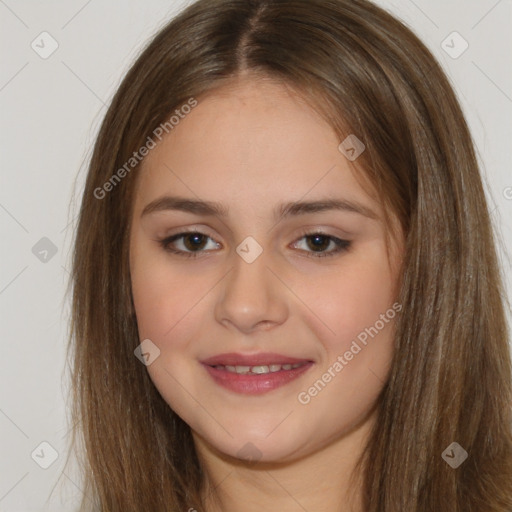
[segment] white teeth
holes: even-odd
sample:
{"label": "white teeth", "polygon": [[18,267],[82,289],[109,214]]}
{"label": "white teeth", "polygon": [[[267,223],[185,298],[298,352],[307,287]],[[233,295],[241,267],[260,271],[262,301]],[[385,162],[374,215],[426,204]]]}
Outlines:
{"label": "white teeth", "polygon": [[298,363],[296,364],[286,364],[282,365],[278,364],[264,365],[249,366],[245,366],[217,365],[216,367],[221,370],[239,374],[265,374],[277,372],[283,370],[289,370],[297,368],[307,363]]}
{"label": "white teeth", "polygon": [[267,366],[253,366],[251,369],[252,373],[260,374],[269,373],[269,367]]}

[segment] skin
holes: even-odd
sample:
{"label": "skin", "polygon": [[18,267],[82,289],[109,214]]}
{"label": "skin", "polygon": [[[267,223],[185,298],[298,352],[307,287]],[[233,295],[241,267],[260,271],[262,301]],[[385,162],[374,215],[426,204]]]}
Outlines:
{"label": "skin", "polygon": [[[306,103],[284,85],[269,81],[242,79],[205,97],[146,158],[139,176],[131,226],[130,261],[133,297],[141,340],[150,339],[161,353],[146,369],[164,399],[191,427],[196,448],[211,487],[217,486],[217,500],[205,489],[208,511],[315,510],[361,510],[358,486],[349,485],[349,476],[376,419],[374,404],[388,375],[393,349],[392,320],[387,323],[308,404],[299,403],[298,394],[308,390],[346,352],[359,333],[372,325],[393,305],[403,240],[394,240],[388,261],[381,207],[361,186],[355,176],[357,170],[337,148],[340,142],[330,126]],[[217,386],[199,361],[225,352],[251,353],[272,352],[315,361],[314,366],[293,382],[260,396],[245,396]],[[355,201],[374,211],[376,219],[358,213],[333,210],[289,217],[277,222],[272,216],[272,209],[282,202],[334,198]],[[141,215],[145,206],[156,199],[170,194],[221,203],[230,210],[226,218],[170,210]],[[329,257],[315,257],[315,245],[303,235],[320,230],[328,235],[352,241],[349,249]],[[193,259],[166,252],[158,241],[187,229],[196,230],[208,236],[202,243],[182,237],[171,246],[191,253],[197,245],[203,252]],[[236,253],[236,247],[251,235],[264,250],[250,265]],[[258,463],[245,462],[238,452],[249,442],[257,448]],[[326,253],[337,247],[327,238],[320,249]]]}

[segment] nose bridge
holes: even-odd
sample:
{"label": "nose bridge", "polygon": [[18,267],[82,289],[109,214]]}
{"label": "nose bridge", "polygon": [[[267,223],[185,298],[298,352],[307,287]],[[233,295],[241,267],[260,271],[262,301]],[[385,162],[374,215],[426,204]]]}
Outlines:
{"label": "nose bridge", "polygon": [[232,269],[225,278],[223,289],[216,305],[216,312],[217,320],[222,323],[231,323],[241,330],[248,331],[253,329],[259,324],[265,325],[282,323],[286,315],[286,298],[282,284],[275,277],[268,267],[272,267],[270,250],[260,250],[258,255],[254,258],[255,248],[250,239],[246,243],[242,242],[232,256]]}

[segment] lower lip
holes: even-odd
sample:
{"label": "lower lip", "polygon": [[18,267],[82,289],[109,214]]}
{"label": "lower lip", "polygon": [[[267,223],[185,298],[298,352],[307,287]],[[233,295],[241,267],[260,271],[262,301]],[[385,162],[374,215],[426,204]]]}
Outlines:
{"label": "lower lip", "polygon": [[302,366],[291,370],[284,370],[263,374],[238,374],[206,365],[203,365],[215,382],[221,386],[232,391],[243,394],[256,395],[265,393],[281,387],[294,380],[306,372],[312,367],[314,363],[308,362]]}

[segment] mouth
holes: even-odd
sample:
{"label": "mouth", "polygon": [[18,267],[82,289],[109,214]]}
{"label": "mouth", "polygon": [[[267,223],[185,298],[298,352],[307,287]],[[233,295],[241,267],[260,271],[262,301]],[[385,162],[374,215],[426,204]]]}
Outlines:
{"label": "mouth", "polygon": [[314,362],[308,359],[294,358],[277,354],[265,353],[250,355],[232,354],[223,354],[209,358],[201,362],[214,382],[226,389],[243,394],[262,394],[278,388],[287,384],[296,379],[313,366]]}
{"label": "mouth", "polygon": [[287,371],[298,368],[307,364],[308,364],[307,360],[306,362],[294,364],[281,364],[259,365],[249,366],[239,365],[235,366],[227,365],[216,365],[212,367],[216,369],[238,374],[243,375],[249,374],[254,375],[260,375],[282,371]]}

